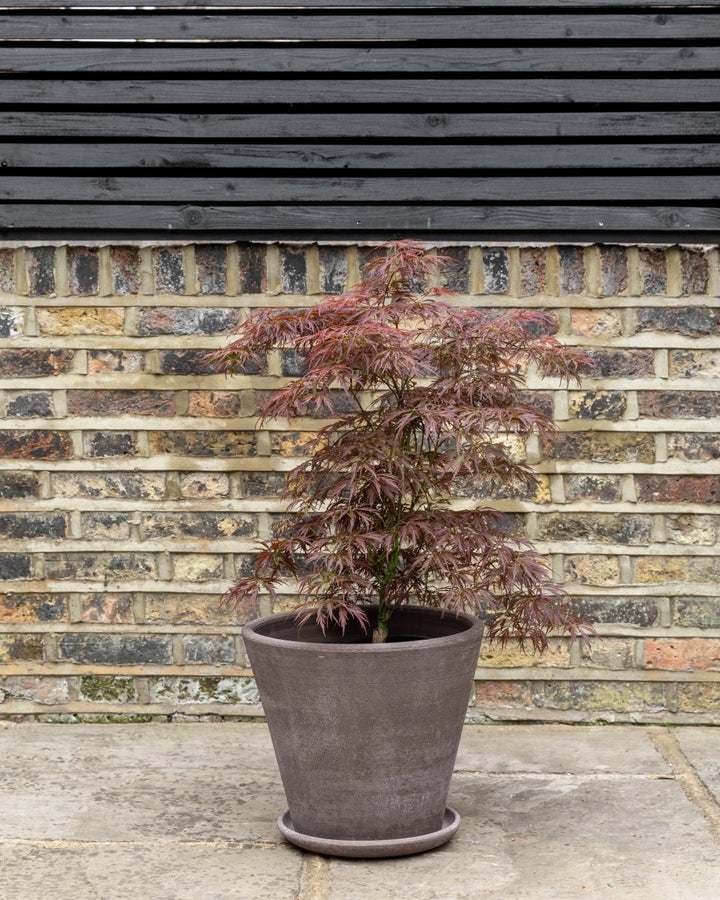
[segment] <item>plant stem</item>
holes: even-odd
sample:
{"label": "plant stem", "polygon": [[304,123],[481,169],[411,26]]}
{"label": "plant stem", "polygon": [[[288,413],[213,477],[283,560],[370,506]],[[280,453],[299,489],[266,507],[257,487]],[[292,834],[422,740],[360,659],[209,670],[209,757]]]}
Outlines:
{"label": "plant stem", "polygon": [[378,621],[377,627],[373,630],[372,637],[372,644],[387,642],[388,634],[388,625],[387,620],[383,621]]}

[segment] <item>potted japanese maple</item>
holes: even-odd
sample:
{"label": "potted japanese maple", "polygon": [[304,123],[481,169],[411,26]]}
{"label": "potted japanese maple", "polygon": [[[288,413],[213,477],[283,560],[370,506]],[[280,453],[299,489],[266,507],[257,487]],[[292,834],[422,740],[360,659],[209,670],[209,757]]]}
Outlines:
{"label": "potted japanese maple", "polygon": [[226,594],[228,602],[257,601],[262,594],[283,605],[279,586],[295,585],[299,608],[254,620],[242,631],[272,736],[290,808],[277,822],[288,840],[317,852],[353,856],[397,856],[438,846],[454,834],[460,817],[445,804],[482,636],[503,645],[511,641],[543,651],[550,633],[586,636],[591,629],[570,612],[540,555],[491,508],[461,498],[532,491],[537,477],[517,449],[532,435],[551,436],[554,425],[523,389],[526,367],[565,381],[575,377],[583,358],[551,337],[548,318],[539,311],[512,311],[502,315],[451,303],[448,290],[425,287],[435,271],[450,261],[408,241],[382,245],[355,289],[303,309],[259,309],[240,325],[232,342],[215,355],[219,369],[237,373],[276,347],[297,353],[303,374],[264,401],[259,422],[310,417],[326,420],[309,443],[308,456],[287,478],[288,515],[259,549],[253,575],[241,578]]}

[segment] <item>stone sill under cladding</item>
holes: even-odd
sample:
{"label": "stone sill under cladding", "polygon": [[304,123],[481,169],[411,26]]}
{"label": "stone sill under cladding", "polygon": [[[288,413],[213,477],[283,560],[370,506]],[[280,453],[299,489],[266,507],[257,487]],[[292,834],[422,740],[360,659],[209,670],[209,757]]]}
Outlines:
{"label": "stone sill under cladding", "polygon": [[[203,358],[248,310],[261,305],[303,306],[357,281],[365,245],[198,244],[148,246],[0,245],[0,718],[33,717],[45,720],[251,717],[262,715],[240,636],[250,610],[220,610],[220,593],[251,563],[254,539],[269,534],[284,474],[297,462],[318,421],[302,420],[258,432],[254,421],[258,397],[294,374],[297,362],[290,353],[272,352],[258,369],[229,380],[206,370]],[[531,537],[603,637],[588,650],[557,639],[543,658],[491,647],[483,649],[468,714],[473,721],[569,721],[720,722],[720,554],[720,272],[717,247],[665,246],[442,246],[456,260],[444,280],[464,301],[491,309],[522,307],[550,309],[560,339],[585,348],[596,364],[594,377],[569,390],[530,378],[532,401],[554,414],[560,431],[555,445],[518,447],[537,468],[541,484],[533,496],[493,498],[517,530]],[[471,489],[457,504],[478,502]]]}

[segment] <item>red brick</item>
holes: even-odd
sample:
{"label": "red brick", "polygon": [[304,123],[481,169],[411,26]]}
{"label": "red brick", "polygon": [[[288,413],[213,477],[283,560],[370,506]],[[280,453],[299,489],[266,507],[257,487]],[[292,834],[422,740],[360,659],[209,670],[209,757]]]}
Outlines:
{"label": "red brick", "polygon": [[89,622],[109,624],[131,624],[134,620],[132,595],[128,593],[121,593],[117,594],[103,593],[80,595],[80,618],[82,622]]}
{"label": "red brick", "polygon": [[647,639],[645,643],[645,664],[647,669],[657,669],[677,671],[684,671],[707,670],[716,671],[720,670],[720,639],[699,638],[675,639]]}
{"label": "red brick", "polygon": [[110,255],[113,293],[117,295],[136,294],[140,288],[139,255],[139,248],[130,246],[111,247]]}
{"label": "red brick", "polygon": [[480,681],[475,683],[475,704],[479,707],[510,707],[514,708],[519,706],[528,707],[533,706],[530,688],[528,682],[504,682]]}
{"label": "red brick", "polygon": [[25,431],[10,431],[0,432],[0,457],[18,459],[40,459],[51,460],[70,459],[73,455],[73,449],[70,435],[65,432],[61,432],[38,430],[29,430]]}
{"label": "red brick", "polygon": [[65,373],[71,371],[74,359],[73,350],[18,349],[0,350],[0,377],[43,377]]}
{"label": "red brick", "polygon": [[641,248],[639,252],[639,261],[642,293],[648,295],[665,294],[667,283],[666,260],[664,250]]}
{"label": "red brick", "polygon": [[68,412],[73,415],[87,416],[104,415],[143,415],[172,416],[175,412],[175,403],[174,392],[168,391],[93,390],[69,390],[67,396]]}
{"label": "red brick", "polygon": [[521,293],[527,295],[534,295],[544,293],[547,287],[546,252],[545,248],[529,247],[522,247],[520,253]]}
{"label": "red brick", "polygon": [[720,476],[713,475],[699,476],[687,475],[675,476],[653,475],[635,475],[635,481],[637,497],[640,502],[662,502],[673,503],[682,502],[714,504],[720,502]]}
{"label": "red brick", "polygon": [[681,248],[680,253],[682,280],[682,295],[703,294],[708,291],[709,268],[707,255],[702,251],[697,251],[686,248]]}
{"label": "red brick", "polygon": [[220,417],[237,417],[243,415],[243,393],[239,391],[190,391],[189,396],[189,414],[195,416]]}
{"label": "red brick", "polygon": [[712,418],[720,415],[720,397],[716,391],[640,391],[638,395],[639,415],[656,418]]}

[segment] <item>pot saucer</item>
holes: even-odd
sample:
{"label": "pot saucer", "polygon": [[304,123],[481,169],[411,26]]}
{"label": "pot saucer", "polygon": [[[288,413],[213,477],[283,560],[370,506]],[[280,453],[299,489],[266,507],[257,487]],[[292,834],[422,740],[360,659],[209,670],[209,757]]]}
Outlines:
{"label": "pot saucer", "polygon": [[431,850],[443,844],[452,838],[458,829],[460,822],[460,816],[454,809],[447,807],[444,812],[441,826],[438,830],[425,834],[397,839],[377,840],[340,840],[318,837],[299,832],[294,829],[288,810],[277,819],[278,829],[288,841],[306,850],[321,854],[344,857],[369,858],[404,856]]}

